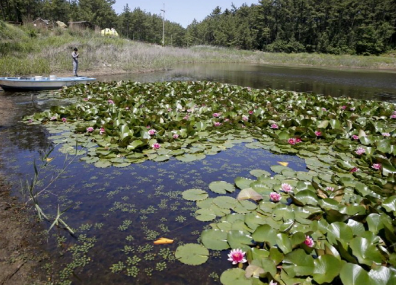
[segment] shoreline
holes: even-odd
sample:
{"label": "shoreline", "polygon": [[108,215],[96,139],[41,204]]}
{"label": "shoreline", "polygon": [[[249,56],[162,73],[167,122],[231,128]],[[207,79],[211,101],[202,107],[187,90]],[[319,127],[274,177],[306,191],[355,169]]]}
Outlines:
{"label": "shoreline", "polygon": [[[239,63],[237,64],[256,65],[262,65],[278,67],[303,68],[305,68],[331,70],[349,71],[351,72],[355,71],[368,72],[377,72],[396,73],[396,68],[371,68],[355,67],[339,66],[337,67],[327,66],[312,65],[304,64],[295,65],[283,64],[261,63],[251,62],[244,63]],[[81,69],[79,73],[83,75],[79,76],[87,76],[91,77],[96,76],[115,75],[128,74],[142,74],[147,73],[160,72],[166,70],[170,70],[177,67],[177,66],[166,68],[153,69],[141,70],[126,70],[114,68],[100,67],[93,70],[91,69]],[[61,77],[72,77],[73,75],[72,69],[70,69],[70,72],[62,71],[50,73]],[[217,62],[202,62],[196,64],[220,64]],[[232,64],[234,62],[223,62],[226,63]],[[193,62],[190,66],[194,66]]]}
{"label": "shoreline", "polygon": [[32,235],[32,230],[38,232],[42,229],[40,223],[35,222],[27,207],[16,197],[10,195],[10,188],[6,183],[4,178],[0,177],[0,229],[2,233],[0,241],[0,284],[5,285],[45,284],[44,272],[41,267],[43,262],[46,258],[46,253],[42,246],[45,242],[40,234],[36,235]]}

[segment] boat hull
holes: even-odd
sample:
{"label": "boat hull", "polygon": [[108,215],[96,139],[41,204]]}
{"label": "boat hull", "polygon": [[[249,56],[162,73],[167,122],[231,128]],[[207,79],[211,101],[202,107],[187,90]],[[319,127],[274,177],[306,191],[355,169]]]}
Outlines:
{"label": "boat hull", "polygon": [[92,81],[96,80],[95,78],[85,77],[58,77],[54,78],[48,77],[0,77],[0,87],[5,91],[29,91],[50,90],[54,90],[59,89],[65,86],[72,86],[78,84],[85,84]]}

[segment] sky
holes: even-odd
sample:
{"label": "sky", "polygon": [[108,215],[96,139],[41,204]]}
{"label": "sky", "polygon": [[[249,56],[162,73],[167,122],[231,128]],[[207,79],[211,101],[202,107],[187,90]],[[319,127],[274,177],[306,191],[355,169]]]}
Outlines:
{"label": "sky", "polygon": [[121,14],[125,5],[127,4],[132,12],[135,8],[139,8],[147,13],[162,15],[162,10],[165,10],[165,19],[171,22],[179,23],[181,25],[185,28],[195,19],[200,22],[209,15],[218,6],[220,7],[222,12],[226,9],[231,9],[232,2],[237,8],[246,3],[249,7],[252,4],[258,4],[259,0],[205,0],[130,0],[132,1],[124,0],[116,0],[116,2],[113,6],[113,8],[117,14]]}

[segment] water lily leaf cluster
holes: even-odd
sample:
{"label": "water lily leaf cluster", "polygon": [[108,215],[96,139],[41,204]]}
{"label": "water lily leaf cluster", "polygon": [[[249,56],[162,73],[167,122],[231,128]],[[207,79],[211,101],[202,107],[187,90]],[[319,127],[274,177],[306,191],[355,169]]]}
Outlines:
{"label": "water lily leaf cluster", "polygon": [[[395,190],[391,195],[384,187],[382,190],[373,184],[365,186],[355,174],[337,173],[333,171],[329,160],[326,172],[322,170],[305,172],[295,171],[287,167],[273,166],[279,172],[272,176],[265,172],[255,180],[239,177],[234,180],[239,190],[238,197],[242,193],[243,199],[235,198],[227,194],[211,198],[196,200],[196,219],[203,221],[211,221],[210,227],[201,233],[200,244],[211,250],[221,250],[242,249],[246,254],[248,263],[241,266],[232,266],[221,275],[222,284],[267,284],[274,280],[280,284],[357,284],[357,279],[364,284],[393,284],[396,280],[396,254],[394,246],[396,241],[395,226]],[[281,198],[277,201],[271,200],[271,193],[278,193]],[[200,196],[207,190],[208,198],[211,189],[200,189]],[[340,161],[335,153],[329,156],[334,158],[334,162]],[[183,196],[188,193],[195,189],[184,191]]]}
{"label": "water lily leaf cluster", "polygon": [[[80,85],[64,89],[59,94],[68,104],[64,106],[53,106],[50,110],[24,118],[30,124],[45,123],[54,135],[54,142],[64,144],[62,151],[67,152],[75,142],[86,148],[86,162],[95,164],[99,167],[106,167],[112,165],[121,167],[147,160],[165,161],[173,157],[186,162],[203,159],[208,155],[213,155],[240,142],[250,143],[246,147],[269,149],[277,153],[308,154],[320,145],[330,146],[338,151],[352,153],[360,144],[364,149],[365,154],[357,167],[366,169],[375,164],[381,165],[380,171],[384,176],[393,175],[396,171],[394,163],[390,157],[396,154],[394,132],[396,125],[395,105],[389,103],[318,96],[314,94],[290,92],[279,90],[261,90],[213,82],[173,82],[143,83],[126,81],[109,83],[99,82],[89,85]],[[342,164],[340,168],[354,168],[351,164]]]}
{"label": "water lily leaf cluster", "polygon": [[252,169],[251,174],[256,178],[236,177],[233,184],[222,181],[214,181],[205,189],[190,189],[183,193],[183,197],[196,203],[198,209],[195,214],[198,220],[212,224],[201,235],[201,246],[190,245],[177,251],[177,259],[188,264],[197,265],[206,260],[207,252],[203,252],[202,247],[212,250],[243,249],[247,255],[247,264],[239,268],[231,268],[223,273],[221,280],[223,284],[267,284],[273,280],[281,284],[394,284],[396,259],[395,245],[396,186],[395,182],[396,164],[396,106],[390,103],[324,96],[278,90],[259,90],[213,82],[171,82],[151,83],[123,82],[103,83],[99,82],[91,85],[81,85],[65,89],[59,94],[66,99],[73,98],[74,102],[25,118],[27,124],[45,124],[62,152],[69,153],[78,145],[85,161],[99,167],[115,166],[120,167],[149,160],[161,162],[173,158],[186,162],[199,160],[241,143],[251,149],[266,149],[276,153],[297,155],[305,159],[309,172],[294,171],[285,164],[274,165],[271,170],[275,175],[263,170]]}

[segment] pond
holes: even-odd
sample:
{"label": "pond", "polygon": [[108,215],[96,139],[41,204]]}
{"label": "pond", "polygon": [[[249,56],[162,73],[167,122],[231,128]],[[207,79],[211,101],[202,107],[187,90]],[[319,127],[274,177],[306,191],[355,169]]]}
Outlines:
{"label": "pond", "polygon": [[[13,185],[14,194],[25,200],[29,199],[28,193],[20,191],[20,181],[31,180],[34,174],[34,164],[38,165],[41,181],[38,185],[39,191],[49,185],[49,191],[38,197],[39,206],[54,219],[58,210],[65,211],[61,218],[77,232],[75,236],[54,227],[49,233],[48,249],[51,253],[51,261],[47,266],[60,274],[56,278],[66,284],[70,281],[76,284],[218,284],[221,272],[230,267],[226,251],[212,251],[208,262],[198,267],[185,265],[175,260],[173,253],[178,245],[197,242],[203,229],[208,225],[195,219],[194,214],[197,209],[196,204],[182,199],[182,192],[189,189],[207,189],[212,181],[225,181],[233,184],[236,177],[255,178],[253,170],[271,171],[271,166],[287,163],[294,171],[306,171],[304,160],[293,155],[276,155],[264,150],[246,147],[249,141],[238,143],[214,155],[207,155],[204,160],[184,162],[174,159],[161,163],[149,161],[120,168],[112,167],[101,169],[63,154],[58,144],[50,154],[50,163],[43,157],[51,149],[50,132],[40,125],[27,125],[19,121],[22,116],[39,112],[57,104],[57,99],[52,98],[53,92],[29,93],[17,93],[1,92],[0,97],[0,142],[1,172]],[[221,65],[217,64],[178,68],[170,71],[148,74],[107,76],[99,79],[103,81],[124,80],[128,79],[143,82],[185,80],[208,80],[258,88],[274,88],[392,102],[396,101],[396,87],[393,73],[327,70],[307,68],[292,68],[246,65]],[[154,245],[153,241],[160,237],[174,239],[174,244]],[[51,182],[59,174],[59,178]]]}

